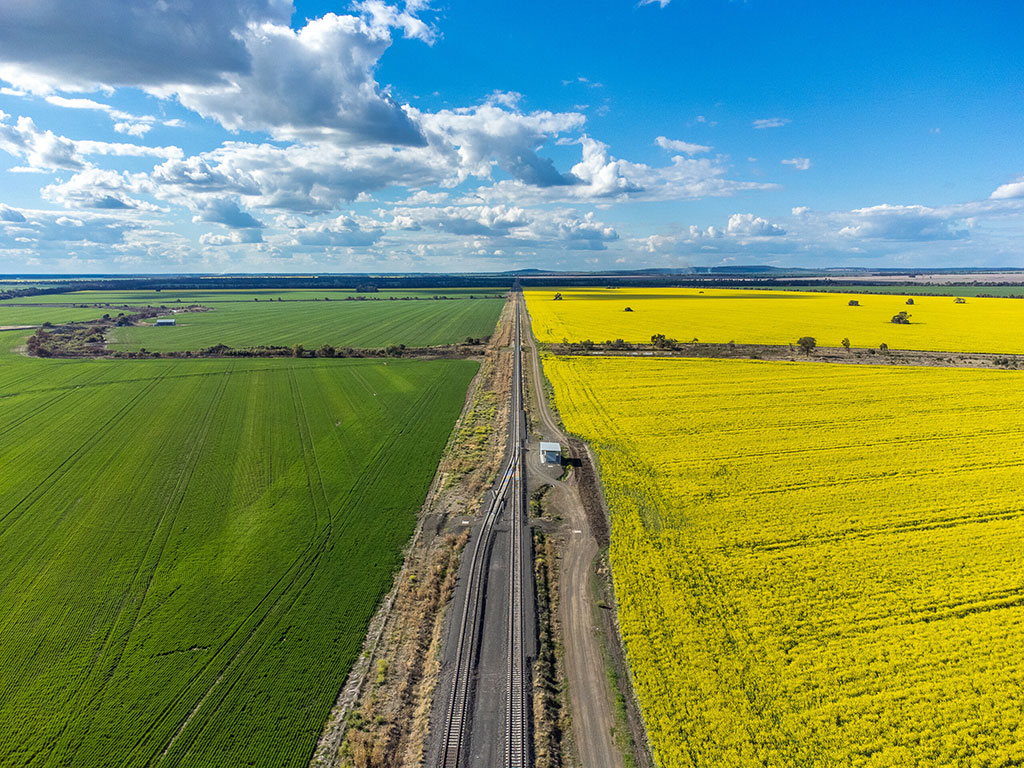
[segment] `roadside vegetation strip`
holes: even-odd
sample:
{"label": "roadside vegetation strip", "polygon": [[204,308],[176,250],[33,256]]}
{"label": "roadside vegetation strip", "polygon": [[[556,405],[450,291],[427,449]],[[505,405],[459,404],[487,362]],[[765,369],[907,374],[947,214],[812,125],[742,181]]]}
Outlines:
{"label": "roadside vegetation strip", "polygon": [[1024,298],[1024,283],[1008,284],[991,284],[981,283],[965,285],[937,283],[929,284],[888,284],[884,283],[870,284],[859,283],[847,285],[825,285],[801,286],[797,284],[782,286],[770,290],[804,291],[838,293],[898,294],[906,296],[929,295],[979,297],[993,297]]}
{"label": "roadside vegetation strip", "polygon": [[0,362],[0,633],[0,765],[305,765],[380,598],[388,588],[476,364],[472,361],[333,360],[41,361],[8,354]]}
{"label": "roadside vegetation strip", "polygon": [[1024,529],[1023,378],[1017,371],[835,366],[744,361],[547,357],[545,364],[563,420],[596,448],[612,513],[611,557],[624,639],[656,759],[661,768],[781,765],[1013,765],[1024,761],[1019,695],[1024,679],[1020,639],[1024,626],[1020,547]]}
{"label": "roadside vegetation strip", "polygon": [[468,337],[481,338],[491,335],[504,302],[503,298],[439,301],[411,301],[247,302],[211,304],[211,311],[175,315],[176,326],[159,328],[149,324],[114,329],[107,334],[108,349],[115,351],[136,351],[142,348],[161,352],[200,349],[220,344],[240,348],[262,345],[303,346],[310,350],[326,344],[338,347],[373,348],[402,344],[423,347],[462,342]]}
{"label": "roadside vegetation strip", "polygon": [[[798,292],[794,291],[670,288],[527,290],[526,297],[537,339],[543,343],[621,340],[632,343],[649,343],[657,333],[684,342],[789,345],[806,336],[814,338],[820,347],[840,347],[847,338],[853,348],[878,348],[882,343],[893,349],[969,352],[1024,353],[1024,300],[1001,298],[968,298],[959,304],[950,296],[912,296]],[[903,310],[909,314],[909,324],[891,322]]]}

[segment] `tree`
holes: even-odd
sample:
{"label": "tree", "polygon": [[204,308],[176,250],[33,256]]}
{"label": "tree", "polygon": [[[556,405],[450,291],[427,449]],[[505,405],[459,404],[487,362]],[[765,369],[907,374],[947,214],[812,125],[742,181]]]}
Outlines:
{"label": "tree", "polygon": [[887,344],[883,342],[884,343],[880,343],[879,350],[883,352],[888,352],[888,348],[889,349]]}
{"label": "tree", "polygon": [[915,303],[914,299],[913,298],[909,298],[906,300],[906,304],[909,305],[914,305]]}
{"label": "tree", "polygon": [[891,319],[891,323],[896,324],[910,324],[910,315],[905,311],[901,311],[895,315]]}
{"label": "tree", "polygon": [[296,358],[300,358],[304,356],[305,353],[304,346],[300,344],[296,344],[292,350],[292,356]]}
{"label": "tree", "polygon": [[956,299],[955,297],[954,303],[959,304],[967,304],[966,299],[965,299],[961,297],[957,297]]}
{"label": "tree", "polygon": [[560,292],[556,292],[553,300],[557,301],[562,300],[563,300],[562,294]]}
{"label": "tree", "polygon": [[626,312],[633,312],[632,308],[628,306],[623,310]]}
{"label": "tree", "polygon": [[848,301],[848,306],[860,306],[858,300],[852,299]]}
{"label": "tree", "polygon": [[805,336],[797,340],[798,345],[804,352],[808,357],[816,347],[816,338]]}
{"label": "tree", "polygon": [[850,351],[851,343],[849,338],[843,338],[841,342],[842,346],[849,352]]}

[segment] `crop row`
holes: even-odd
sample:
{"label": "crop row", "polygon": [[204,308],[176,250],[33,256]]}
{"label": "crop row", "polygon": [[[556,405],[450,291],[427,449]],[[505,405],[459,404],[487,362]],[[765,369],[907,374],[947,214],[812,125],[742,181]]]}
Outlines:
{"label": "crop row", "polygon": [[304,765],[392,574],[476,364],[468,361],[163,361],[117,362],[38,361],[7,356],[0,371],[0,636],[0,765]]}
{"label": "crop row", "polygon": [[108,340],[111,349],[131,351],[143,348],[153,351],[195,350],[220,344],[238,348],[261,345],[303,345],[312,349],[324,344],[362,348],[404,344],[408,346],[428,346],[461,342],[468,336],[476,338],[491,335],[503,304],[503,300],[490,298],[443,301],[308,301],[216,303],[210,311],[177,314],[175,327],[136,326],[113,329]]}

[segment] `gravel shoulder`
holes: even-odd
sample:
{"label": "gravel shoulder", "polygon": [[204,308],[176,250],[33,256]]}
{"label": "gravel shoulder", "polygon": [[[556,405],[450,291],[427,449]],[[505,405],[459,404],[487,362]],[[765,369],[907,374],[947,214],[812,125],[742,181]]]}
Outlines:
{"label": "gravel shoulder", "polygon": [[[593,518],[581,496],[580,471],[574,470],[565,481],[553,481],[550,502],[562,514],[565,534],[559,569],[559,613],[574,741],[580,762],[586,768],[624,768],[626,760],[612,736],[619,726],[615,710],[615,695],[609,680],[601,623],[596,618],[594,579],[597,560],[602,546],[607,545],[607,526],[605,521]],[[541,420],[533,426],[545,439],[556,440],[566,446],[571,445],[575,454],[587,450],[583,444],[566,436],[553,417],[545,397],[538,353],[527,315],[527,325],[523,336],[531,361],[526,367],[532,380],[530,390],[533,401],[528,405]],[[615,649],[620,647],[617,635],[606,644]]]}

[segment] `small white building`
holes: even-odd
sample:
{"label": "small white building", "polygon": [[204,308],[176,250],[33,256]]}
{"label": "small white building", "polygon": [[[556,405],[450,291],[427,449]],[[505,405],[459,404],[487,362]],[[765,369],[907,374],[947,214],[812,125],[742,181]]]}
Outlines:
{"label": "small white building", "polygon": [[541,442],[540,447],[541,461],[546,464],[561,464],[561,447],[559,443],[555,442]]}
{"label": "small white building", "polygon": [[175,326],[176,322],[175,318],[158,318],[155,323],[156,326]]}

